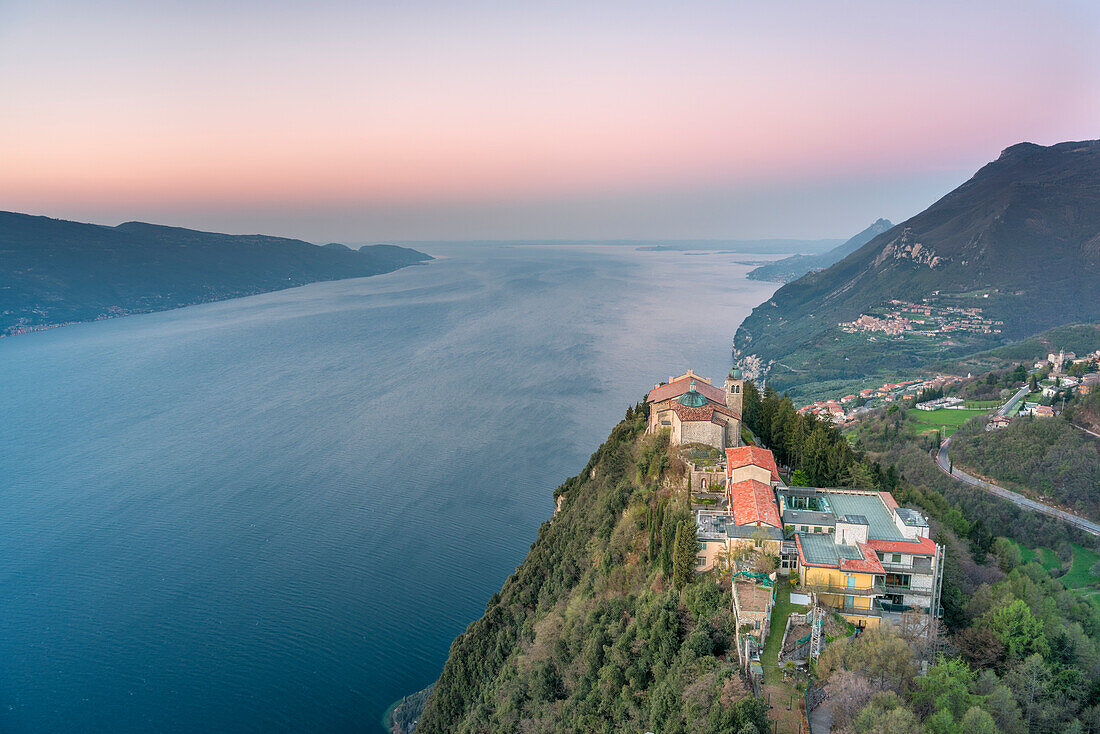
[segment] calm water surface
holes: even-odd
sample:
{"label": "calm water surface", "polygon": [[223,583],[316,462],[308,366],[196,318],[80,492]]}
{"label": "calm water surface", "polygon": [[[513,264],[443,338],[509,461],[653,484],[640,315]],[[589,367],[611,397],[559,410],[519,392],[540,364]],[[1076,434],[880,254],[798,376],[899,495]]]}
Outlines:
{"label": "calm water surface", "polygon": [[474,618],[522,558],[551,509],[553,488],[580,469],[617,420],[654,382],[688,366],[720,379],[729,366],[729,343],[737,325],[776,286],[744,280],[746,255],[645,252],[609,247],[441,246],[438,261],[379,277],[315,285],[249,298],[0,339],[0,731],[381,731],[380,716],[390,702],[435,680],[454,637]]}

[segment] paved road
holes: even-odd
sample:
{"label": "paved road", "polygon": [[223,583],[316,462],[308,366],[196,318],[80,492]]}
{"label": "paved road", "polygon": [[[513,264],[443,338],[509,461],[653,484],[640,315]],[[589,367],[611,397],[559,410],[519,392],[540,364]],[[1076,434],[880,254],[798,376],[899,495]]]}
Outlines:
{"label": "paved road", "polygon": [[1007,415],[1013,408],[1025,395],[1029,394],[1030,390],[1029,386],[1026,382],[1009,400],[996,411],[996,415]]}
{"label": "paved road", "polygon": [[1100,434],[1094,432],[1090,430],[1076,424],[1070,423],[1075,427],[1094,437],[1100,438]]}
{"label": "paved road", "polygon": [[952,470],[948,456],[948,448],[952,438],[948,438],[941,446],[936,456],[936,463],[943,471],[958,480],[980,488],[993,494],[1008,500],[1024,508],[1061,519],[1094,535],[1100,536],[1100,525],[1081,517],[1040,502],[1031,499],[1023,495],[974,477],[959,469]]}

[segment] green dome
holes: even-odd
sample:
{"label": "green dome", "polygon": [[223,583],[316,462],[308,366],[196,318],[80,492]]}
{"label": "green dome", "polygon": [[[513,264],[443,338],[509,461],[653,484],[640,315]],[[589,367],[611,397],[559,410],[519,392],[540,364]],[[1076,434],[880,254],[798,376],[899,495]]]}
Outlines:
{"label": "green dome", "polygon": [[742,375],[741,371],[739,367],[735,365],[729,373],[729,377],[733,379],[742,379]]}
{"label": "green dome", "polygon": [[701,407],[705,405],[707,401],[706,397],[696,391],[695,384],[693,380],[688,391],[681,395],[678,400],[679,403],[687,407]]}

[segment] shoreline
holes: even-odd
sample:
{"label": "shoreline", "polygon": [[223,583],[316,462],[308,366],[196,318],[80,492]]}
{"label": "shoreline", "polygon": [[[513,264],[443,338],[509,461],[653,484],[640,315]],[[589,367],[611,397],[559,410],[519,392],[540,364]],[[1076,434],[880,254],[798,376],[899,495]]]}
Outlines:
{"label": "shoreline", "polygon": [[407,268],[426,265],[439,258],[432,256],[432,260],[421,261],[400,266],[395,269],[369,275],[356,276],[313,281],[295,284],[284,287],[194,301],[194,302],[162,308],[135,310],[121,310],[115,313],[99,314],[91,318],[45,324],[9,327],[0,330],[0,339],[9,338],[47,331],[59,328],[94,323],[128,317],[170,312],[192,307],[236,300],[274,293],[279,293],[316,284],[337,282],[349,280],[373,278],[390,274]]}

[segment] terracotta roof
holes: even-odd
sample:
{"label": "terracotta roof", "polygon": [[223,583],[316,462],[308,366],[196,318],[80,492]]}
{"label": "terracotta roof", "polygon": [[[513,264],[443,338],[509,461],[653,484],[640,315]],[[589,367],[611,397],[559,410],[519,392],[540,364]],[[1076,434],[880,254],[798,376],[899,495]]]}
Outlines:
{"label": "terracotta roof", "polygon": [[673,403],[669,408],[677,414],[681,421],[713,421],[721,425],[725,425],[727,421],[723,419],[716,419],[716,414],[732,417],[733,413],[724,407],[712,403],[699,407],[695,407],[685,406],[678,403]]}
{"label": "terracotta roof", "polygon": [[727,475],[731,475],[733,469],[749,465],[754,465],[770,470],[772,480],[776,481],[780,479],[772,451],[754,446],[726,448],[727,464]]}
{"label": "terracotta roof", "polygon": [[839,561],[838,568],[843,571],[884,574],[885,571],[878,560],[876,553],[869,544],[856,542],[856,545],[862,554],[863,559],[850,559],[844,558]]}
{"label": "terracotta roof", "polygon": [[657,387],[650,391],[647,397],[647,402],[651,403],[658,402],[668,399],[677,397],[690,390],[691,383],[695,382],[696,391],[713,401],[725,405],[726,395],[724,389],[717,388],[693,377],[688,376],[664,386]]}
{"label": "terracotta roof", "polygon": [[771,486],[752,479],[732,483],[727,490],[727,494],[734,517],[735,524],[740,526],[761,523],[773,526],[777,528],[781,527],[780,517]]}
{"label": "terracotta roof", "polygon": [[901,553],[923,555],[935,555],[935,544],[931,539],[922,537],[916,539],[904,541],[895,541],[870,539],[867,544],[873,549],[880,552]]}
{"label": "terracotta roof", "polygon": [[888,508],[893,509],[898,509],[899,505],[889,492],[878,492],[879,495],[883,502]]}

